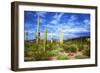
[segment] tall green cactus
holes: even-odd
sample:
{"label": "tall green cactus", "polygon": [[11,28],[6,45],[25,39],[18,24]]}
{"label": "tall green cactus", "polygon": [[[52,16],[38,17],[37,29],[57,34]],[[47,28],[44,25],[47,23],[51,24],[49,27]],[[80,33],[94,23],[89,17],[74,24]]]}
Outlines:
{"label": "tall green cactus", "polygon": [[36,30],[34,33],[34,37],[36,40],[37,35],[36,37]]}
{"label": "tall green cactus", "polygon": [[40,16],[38,16],[38,20],[36,21],[38,21],[37,28],[36,38],[36,42],[38,45],[40,38]]}
{"label": "tall green cactus", "polygon": [[25,32],[25,37],[26,35],[25,39],[26,37],[26,41],[28,41],[28,32]]}
{"label": "tall green cactus", "polygon": [[51,41],[50,39],[52,45],[53,39],[53,35],[52,31],[50,35]]}
{"label": "tall green cactus", "polygon": [[46,48],[47,38],[47,29],[45,27],[44,34],[44,41],[43,39],[44,43],[44,52]]}
{"label": "tall green cactus", "polygon": [[63,43],[63,31],[61,27],[60,34],[60,45],[64,44]]}

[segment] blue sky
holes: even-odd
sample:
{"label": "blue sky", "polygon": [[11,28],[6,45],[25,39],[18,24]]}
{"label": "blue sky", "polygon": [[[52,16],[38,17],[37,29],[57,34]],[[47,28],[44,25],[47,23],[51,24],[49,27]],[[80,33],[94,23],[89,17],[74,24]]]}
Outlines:
{"label": "blue sky", "polygon": [[[28,38],[30,40],[34,39],[35,38],[34,35],[35,31],[36,33],[37,25],[37,19],[39,15],[40,17],[40,36],[42,40],[43,38],[44,27],[45,28],[47,28],[47,37],[49,41],[50,39],[50,34],[53,33],[53,39],[59,39],[59,32],[61,29],[62,27],[63,31],[62,29],[63,33],[63,39],[65,40],[70,38],[74,38],[82,36],[90,36],[90,14],[78,13],[71,13],[55,12],[44,12],[28,11],[24,11],[24,33],[27,32],[29,33]],[[25,35],[24,36],[25,38]]]}

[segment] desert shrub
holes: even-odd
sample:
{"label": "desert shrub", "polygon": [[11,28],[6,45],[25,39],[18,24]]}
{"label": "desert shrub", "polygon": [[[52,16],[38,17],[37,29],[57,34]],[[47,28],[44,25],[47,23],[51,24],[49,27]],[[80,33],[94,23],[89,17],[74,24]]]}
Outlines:
{"label": "desert shrub", "polygon": [[77,59],[84,59],[85,57],[81,55],[78,55],[74,57]]}
{"label": "desert shrub", "polygon": [[78,45],[78,51],[82,51],[84,49],[84,45],[82,44],[80,45]]}
{"label": "desert shrub", "polygon": [[84,47],[84,49],[90,49],[90,45],[85,44]]}
{"label": "desert shrub", "polygon": [[67,46],[67,51],[70,52],[77,52],[77,46],[75,44]]}
{"label": "desert shrub", "polygon": [[84,49],[82,52],[83,55],[90,57],[90,49],[86,48],[88,49]]}
{"label": "desert shrub", "polygon": [[27,57],[32,57],[33,55],[32,49],[30,48],[26,48],[24,52],[24,56]]}
{"label": "desert shrub", "polygon": [[33,55],[33,48],[34,46],[28,42],[25,42],[25,43],[24,56],[27,57],[32,57]]}
{"label": "desert shrub", "polygon": [[88,56],[90,56],[90,45],[86,45],[85,43],[84,48],[82,51],[83,55]]}
{"label": "desert shrub", "polygon": [[50,51],[51,53],[51,48],[50,50],[49,45],[47,45],[45,51],[43,45],[38,45],[38,49],[37,47],[33,52],[34,52],[34,55],[33,55],[36,61],[37,60],[47,60],[47,59],[49,55],[48,55]]}
{"label": "desert shrub", "polygon": [[53,49],[56,49],[59,45],[55,42],[53,42],[50,47]]}
{"label": "desert shrub", "polygon": [[63,43],[62,48],[65,50],[67,50],[68,45],[64,44]]}
{"label": "desert shrub", "polygon": [[42,60],[46,59],[47,56],[44,54],[46,54],[44,50],[44,48],[42,44],[43,43],[38,44],[38,45],[34,42],[25,42],[25,52],[24,50],[25,54],[24,52],[25,57],[30,57],[35,59],[33,60]]}
{"label": "desert shrub", "polygon": [[47,54],[50,58],[51,56],[55,56],[59,55],[59,53],[64,51],[63,48],[59,48],[61,47],[54,49],[53,49],[49,51],[48,52]]}
{"label": "desert shrub", "polygon": [[57,57],[58,60],[68,60],[69,59],[68,56],[67,56],[63,54],[59,54]]}
{"label": "desert shrub", "polygon": [[55,48],[51,48],[53,47],[49,44],[47,44],[45,50],[44,49],[43,45],[41,44],[37,45],[35,44],[32,50],[33,53],[31,54],[34,56],[31,56],[35,58],[33,59],[38,61],[39,60],[47,60],[49,57],[56,56],[60,53],[58,52],[62,52],[63,50],[64,49],[56,46],[57,45],[53,46]]}
{"label": "desert shrub", "polygon": [[47,52],[47,56],[50,57],[58,55],[59,51],[58,53],[58,50],[54,49],[56,50],[52,50]]}

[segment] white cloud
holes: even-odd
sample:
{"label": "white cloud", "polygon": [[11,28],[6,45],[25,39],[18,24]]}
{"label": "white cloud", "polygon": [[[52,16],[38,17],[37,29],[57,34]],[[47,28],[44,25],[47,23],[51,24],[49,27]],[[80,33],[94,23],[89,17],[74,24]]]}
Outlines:
{"label": "white cloud", "polygon": [[83,21],[83,25],[85,26],[82,26],[88,30],[90,30],[90,20],[86,19]]}
{"label": "white cloud", "polygon": [[75,24],[79,24],[81,23],[77,22],[76,23],[77,17],[76,15],[71,15],[70,17],[66,19],[67,22],[66,23],[67,25],[72,26],[77,25]]}
{"label": "white cloud", "polygon": [[86,24],[90,24],[90,21],[87,19],[86,18],[83,22]]}
{"label": "white cloud", "polygon": [[80,36],[79,35],[68,33],[63,33],[63,38],[64,40],[72,38],[76,38]]}
{"label": "white cloud", "polygon": [[62,17],[64,13],[59,13],[61,14],[56,13],[53,17],[54,18],[50,23],[57,25],[58,25],[60,20],[61,20],[61,16]]}
{"label": "white cloud", "polygon": [[55,20],[58,16],[58,13],[56,13],[53,17]]}
{"label": "white cloud", "polygon": [[59,23],[57,20],[53,20],[49,23],[55,24],[55,25]]}
{"label": "white cloud", "polygon": [[75,33],[86,32],[90,32],[85,28],[81,28],[83,27],[79,28],[73,28],[67,29],[63,29],[63,32],[70,33]]}
{"label": "white cloud", "polygon": [[77,18],[77,16],[75,15],[71,15],[68,21],[70,21],[71,22],[76,20]]}
{"label": "white cloud", "polygon": [[56,28],[57,26],[49,24],[45,25],[43,25],[43,26],[51,28]]}
{"label": "white cloud", "polygon": [[68,21],[67,24],[70,26],[74,26],[75,24],[74,20],[73,22],[71,21],[72,22]]}
{"label": "white cloud", "polygon": [[66,23],[66,26],[62,26],[64,30],[65,29],[70,29],[71,27],[72,26],[68,26]]}
{"label": "white cloud", "polygon": [[58,22],[60,20],[64,13],[59,13],[61,14],[56,13],[53,18],[57,20]]}
{"label": "white cloud", "polygon": [[43,18],[41,18],[40,21],[40,23],[45,23],[47,21]]}
{"label": "white cloud", "polygon": [[57,19],[59,22],[64,13],[60,13],[57,18]]}
{"label": "white cloud", "polygon": [[27,32],[31,34],[31,33],[35,33],[36,28],[28,30],[24,30],[24,34],[25,33]]}

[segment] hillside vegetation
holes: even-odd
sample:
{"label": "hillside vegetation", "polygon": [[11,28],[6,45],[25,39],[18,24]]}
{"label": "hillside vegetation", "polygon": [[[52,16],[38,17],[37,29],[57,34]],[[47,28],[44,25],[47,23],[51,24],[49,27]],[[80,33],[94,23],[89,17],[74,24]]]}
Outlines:
{"label": "hillside vegetation", "polygon": [[[60,44],[59,41],[53,40],[51,44],[51,41],[43,42],[45,40],[39,40],[38,44],[37,45],[36,40],[25,41],[24,46],[25,44],[25,49],[24,53],[25,51],[24,55],[25,61],[34,61],[49,60],[63,60],[78,59],[85,59],[90,57],[90,37],[79,37],[81,38],[76,38],[67,40],[63,40],[63,44]],[[44,46],[45,43],[45,48]]]}

